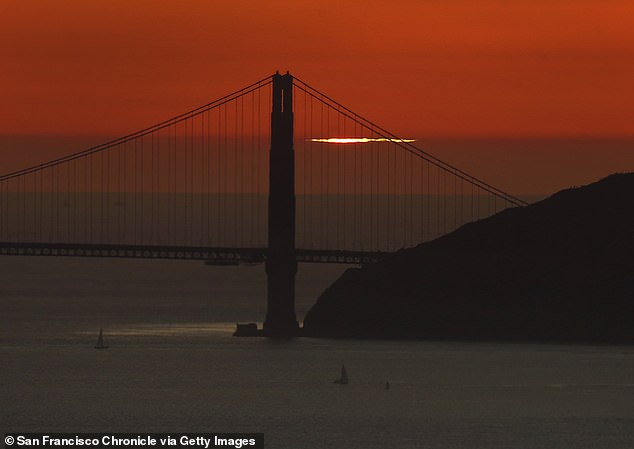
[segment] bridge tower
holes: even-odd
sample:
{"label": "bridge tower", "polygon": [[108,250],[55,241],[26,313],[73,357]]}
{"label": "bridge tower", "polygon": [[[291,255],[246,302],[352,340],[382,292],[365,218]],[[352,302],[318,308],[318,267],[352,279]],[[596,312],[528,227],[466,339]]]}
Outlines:
{"label": "bridge tower", "polygon": [[296,207],[295,188],[295,169],[293,139],[293,121],[292,98],[293,80],[288,71],[286,75],[274,74],[273,81],[271,127],[271,143],[269,167],[268,240],[268,252],[265,266],[267,275],[267,311],[263,331],[264,335],[274,337],[292,337],[298,335],[299,328],[295,312],[295,279],[297,268],[295,249],[295,211]]}

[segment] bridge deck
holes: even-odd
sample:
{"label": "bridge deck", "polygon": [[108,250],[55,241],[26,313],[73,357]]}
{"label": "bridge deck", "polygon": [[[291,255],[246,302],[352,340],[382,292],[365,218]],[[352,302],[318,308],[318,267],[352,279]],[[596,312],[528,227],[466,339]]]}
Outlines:
{"label": "bridge deck", "polygon": [[[266,260],[267,248],[197,247],[171,246],[117,245],[93,244],[53,243],[16,243],[0,242],[0,255],[38,256],[81,257],[143,258],[148,259],[183,259],[207,261],[211,265],[220,265],[262,263]],[[389,253],[382,252],[345,251],[296,249],[296,258],[297,262],[324,263],[362,264],[376,262]]]}

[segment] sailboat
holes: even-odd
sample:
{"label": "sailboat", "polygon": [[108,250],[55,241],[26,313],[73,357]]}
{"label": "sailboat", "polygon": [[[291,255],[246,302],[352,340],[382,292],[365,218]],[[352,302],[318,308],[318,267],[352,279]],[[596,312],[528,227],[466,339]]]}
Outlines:
{"label": "sailboat", "polygon": [[104,329],[100,328],[98,339],[96,344],[94,348],[97,349],[106,349],[109,347],[105,345],[104,346],[103,339],[103,330]]}
{"label": "sailboat", "polygon": [[333,382],[336,384],[341,384],[346,385],[349,383],[348,378],[347,372],[345,367],[346,366],[342,364],[341,377]]}

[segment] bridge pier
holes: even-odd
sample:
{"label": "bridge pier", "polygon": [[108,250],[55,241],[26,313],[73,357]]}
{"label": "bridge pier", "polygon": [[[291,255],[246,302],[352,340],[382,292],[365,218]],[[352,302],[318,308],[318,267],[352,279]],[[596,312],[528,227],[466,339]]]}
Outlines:
{"label": "bridge pier", "polygon": [[297,269],[295,249],[295,214],[296,202],[294,186],[295,179],[295,167],[293,141],[293,124],[292,95],[293,81],[290,74],[282,75],[276,73],[273,77],[273,98],[271,121],[271,143],[269,167],[268,246],[267,260],[265,265],[267,276],[267,311],[263,331],[264,336],[288,338],[299,335],[299,327],[295,312],[295,280]]}

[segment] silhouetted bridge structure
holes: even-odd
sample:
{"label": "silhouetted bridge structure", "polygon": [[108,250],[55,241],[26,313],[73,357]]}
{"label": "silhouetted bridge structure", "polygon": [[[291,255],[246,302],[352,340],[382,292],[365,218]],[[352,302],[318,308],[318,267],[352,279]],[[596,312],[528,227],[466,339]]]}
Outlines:
{"label": "silhouetted bridge structure", "polygon": [[510,206],[523,206],[525,202],[433,156],[411,141],[395,135],[359,115],[295,77],[275,74],[208,104],[123,137],[57,159],[0,176],[0,255],[155,258],[204,260],[211,264],[265,263],[268,278],[266,334],[290,336],[298,330],[294,307],[294,280],[298,262],[371,263],[393,251],[436,238],[468,222],[481,219]]}

